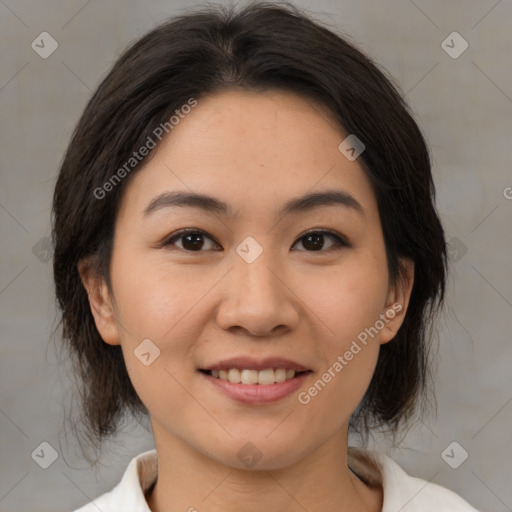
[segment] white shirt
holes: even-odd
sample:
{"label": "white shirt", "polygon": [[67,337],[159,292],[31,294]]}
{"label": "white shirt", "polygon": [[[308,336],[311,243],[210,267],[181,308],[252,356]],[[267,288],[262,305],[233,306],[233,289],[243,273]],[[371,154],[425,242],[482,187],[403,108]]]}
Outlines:
{"label": "white shirt", "polygon": [[[372,454],[376,460],[381,470],[383,491],[383,512],[479,512],[458,495],[444,487],[407,475],[403,469],[389,457],[382,453],[373,451]],[[157,474],[157,455],[155,449],[145,452],[133,458],[129,464],[120,482],[110,491],[73,512],[130,512],[151,512],[147,504],[144,494],[156,480]]]}

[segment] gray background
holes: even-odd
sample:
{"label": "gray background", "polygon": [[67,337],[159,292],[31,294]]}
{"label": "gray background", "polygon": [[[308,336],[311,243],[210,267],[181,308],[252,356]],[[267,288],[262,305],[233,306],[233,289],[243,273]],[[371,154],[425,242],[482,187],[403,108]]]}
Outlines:
{"label": "gray background", "polygon": [[[453,250],[447,309],[439,325],[440,345],[437,385],[438,416],[410,431],[399,448],[389,449],[377,438],[374,446],[389,453],[410,473],[450,488],[482,510],[501,512],[512,510],[510,425],[512,421],[511,337],[512,319],[512,281],[510,277],[512,198],[510,163],[512,124],[512,4],[511,0],[454,1],[391,0],[387,1],[321,0],[296,2],[352,36],[354,41],[391,73],[412,107],[432,147],[439,210]],[[124,46],[187,5],[183,1],[43,1],[1,0],[0,4],[1,54],[0,79],[1,145],[0,228],[1,238],[0,293],[1,350],[0,369],[0,511],[70,511],[116,485],[131,457],[153,446],[150,434],[141,426],[129,424],[113,445],[117,453],[106,453],[99,474],[89,470],[73,437],[62,431],[61,422],[69,404],[72,381],[69,369],[62,365],[50,337],[55,319],[50,253],[45,253],[45,237],[49,237],[51,196],[60,161],[72,131],[88,98]],[[30,46],[41,32],[48,31],[60,46],[48,59],[42,59]],[[459,58],[451,58],[440,45],[451,32],[458,31],[470,46]],[[45,440],[58,452],[58,459],[47,469],[40,468],[30,455]],[[453,470],[440,455],[454,440],[470,454],[466,462]],[[456,461],[462,452],[458,445],[450,455]]]}

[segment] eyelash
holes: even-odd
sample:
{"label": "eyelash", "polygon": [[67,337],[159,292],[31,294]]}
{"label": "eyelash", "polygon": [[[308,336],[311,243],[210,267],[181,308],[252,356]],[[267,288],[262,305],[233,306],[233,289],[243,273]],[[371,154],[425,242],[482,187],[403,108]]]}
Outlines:
{"label": "eyelash", "polygon": [[[307,236],[313,234],[328,235],[336,241],[336,245],[327,249],[321,249],[317,251],[304,251],[313,253],[318,252],[328,252],[332,250],[338,250],[342,248],[348,248],[352,247],[345,237],[329,230],[321,230],[312,230],[303,234],[296,240],[295,244]],[[190,234],[198,234],[207,237],[218,245],[217,242],[204,231],[200,229],[192,228],[188,228],[179,231],[162,242],[161,246],[165,247],[173,245],[177,240],[181,239]],[[206,252],[202,250],[194,251],[187,250],[177,247],[181,250],[190,253],[195,253]]]}

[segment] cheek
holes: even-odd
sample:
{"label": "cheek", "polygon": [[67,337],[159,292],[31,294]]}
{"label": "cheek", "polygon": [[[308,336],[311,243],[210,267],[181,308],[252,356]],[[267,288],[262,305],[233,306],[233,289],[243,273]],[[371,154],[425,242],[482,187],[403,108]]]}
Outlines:
{"label": "cheek", "polygon": [[316,279],[310,275],[302,290],[302,296],[307,297],[307,304],[322,322],[326,329],[331,334],[330,338],[336,340],[333,347],[338,348],[336,341],[344,343],[353,339],[366,329],[374,325],[382,312],[387,298],[388,277],[385,262],[376,259],[370,254],[359,253],[348,259],[345,264],[341,265],[328,275],[319,272]]}
{"label": "cheek", "polygon": [[361,401],[374,373],[380,347],[379,332],[375,327],[382,311],[387,283],[386,274],[382,275],[370,272],[367,265],[351,265],[351,271],[344,271],[323,282],[323,286],[317,286],[308,296],[308,307],[315,312],[321,322],[317,333],[318,337],[317,354],[322,363],[310,385],[299,398],[299,403],[305,407],[312,428],[325,429],[335,431],[341,423],[345,422]]}
{"label": "cheek", "polygon": [[162,342],[172,337],[175,332],[182,331],[188,325],[196,307],[205,297],[215,282],[215,278],[207,279],[191,266],[187,270],[185,266],[173,265],[163,262],[152,262],[149,258],[135,256],[130,258],[117,257],[113,266],[113,280],[115,284],[115,293],[119,319],[125,326],[131,337],[142,338],[153,338]]}
{"label": "cheek", "polygon": [[[323,398],[318,402],[336,402],[340,400],[347,400],[351,407],[355,408],[362,397],[373,375],[380,347],[380,333],[382,324],[379,320],[386,300],[388,280],[386,262],[373,256],[371,252],[355,254],[347,260],[345,265],[339,267],[331,275],[308,282],[316,282],[316,287],[309,286],[307,306],[320,321],[318,335],[321,340],[317,347],[322,365],[318,375],[320,381],[315,388],[322,389]],[[310,391],[315,395],[315,390]]]}
{"label": "cheek", "polygon": [[[197,271],[192,275],[193,267],[179,269],[160,262],[149,262],[145,257],[137,257],[132,250],[130,259],[119,256],[130,252],[119,250],[117,258],[113,260],[112,275],[116,299],[118,320],[122,327],[120,331],[122,348],[126,367],[135,390],[148,409],[152,411],[167,410],[178,407],[181,401],[188,398],[180,384],[187,382],[195,368],[191,357],[204,325],[205,314],[203,301],[217,279],[199,279]],[[139,349],[144,340],[152,340],[146,351]],[[148,366],[144,365],[144,359],[152,361]],[[150,356],[145,358],[140,356],[149,352]]]}

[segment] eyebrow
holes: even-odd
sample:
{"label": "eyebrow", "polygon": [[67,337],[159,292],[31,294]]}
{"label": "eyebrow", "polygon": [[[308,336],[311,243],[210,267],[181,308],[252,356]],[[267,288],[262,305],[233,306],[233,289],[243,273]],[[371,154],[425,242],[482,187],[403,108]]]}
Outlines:
{"label": "eyebrow", "polygon": [[[155,197],[148,205],[143,212],[144,217],[148,216],[152,213],[165,208],[178,207],[191,207],[200,209],[204,211],[231,217],[235,216],[231,206],[217,198],[207,195],[189,192],[177,191],[163,193]],[[303,196],[289,200],[281,209],[278,213],[282,216],[290,214],[307,212],[319,207],[330,206],[342,206],[352,210],[364,217],[365,216],[363,206],[352,195],[345,191],[339,190],[327,190],[319,192],[309,193]]]}

